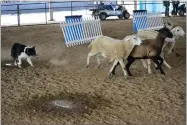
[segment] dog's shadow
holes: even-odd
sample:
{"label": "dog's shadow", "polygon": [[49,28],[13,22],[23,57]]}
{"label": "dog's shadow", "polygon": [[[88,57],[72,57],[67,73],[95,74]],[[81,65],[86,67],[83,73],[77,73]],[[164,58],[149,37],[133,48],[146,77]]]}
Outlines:
{"label": "dog's shadow", "polygon": [[13,64],[15,63],[8,61],[4,62],[1,63],[1,68],[2,70],[9,69],[15,69],[15,68],[19,69],[23,69],[24,67],[24,69],[30,67],[30,66],[27,62],[23,61],[22,60],[21,68],[20,68],[17,66]]}

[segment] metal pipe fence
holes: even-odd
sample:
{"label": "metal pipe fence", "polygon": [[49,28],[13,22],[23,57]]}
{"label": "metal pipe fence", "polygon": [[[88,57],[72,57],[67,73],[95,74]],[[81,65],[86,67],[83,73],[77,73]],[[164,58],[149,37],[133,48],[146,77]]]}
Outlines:
{"label": "metal pipe fence", "polygon": [[[74,3],[80,2],[84,3],[89,1],[73,1],[69,2],[50,2],[53,4],[66,4],[70,6],[61,6],[55,7],[51,6],[49,7],[46,5],[50,3],[31,3],[17,4],[5,5],[1,5],[1,13],[2,15],[11,14],[17,15],[17,22],[16,26],[18,26],[22,25],[21,22],[21,17],[20,19],[21,14],[28,13],[43,13],[45,14],[44,19],[45,24],[47,24],[49,23],[47,19],[47,14],[49,11],[50,8],[51,10],[52,8],[53,12],[64,11],[70,11],[70,15],[73,15],[73,11],[83,9],[81,10],[86,10],[86,14],[87,13],[89,9],[96,7],[93,2],[93,4],[89,4],[80,6],[73,6]],[[147,9],[147,6],[151,4],[163,5],[163,3],[161,2],[144,2],[140,3],[143,5],[144,5],[144,9]],[[29,5],[43,5],[43,7],[33,8],[21,8],[24,4],[24,6]],[[117,4],[117,5],[121,5],[130,6],[135,5],[134,3],[132,4],[125,4],[123,1],[121,4]],[[11,6],[11,8],[15,8],[16,9],[3,9],[3,7],[8,7],[6,6]],[[139,2],[138,1],[136,5],[139,6],[140,4]],[[32,12],[35,11],[37,12]],[[163,11],[162,13],[164,13]],[[16,8],[15,7],[16,5]]]}

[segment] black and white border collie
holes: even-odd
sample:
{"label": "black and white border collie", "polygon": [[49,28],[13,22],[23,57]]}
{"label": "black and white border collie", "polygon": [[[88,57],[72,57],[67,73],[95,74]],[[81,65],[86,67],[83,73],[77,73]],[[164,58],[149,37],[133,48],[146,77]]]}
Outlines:
{"label": "black and white border collie", "polygon": [[[34,66],[31,60],[31,57],[33,57],[37,56],[35,48],[35,46],[31,47],[18,43],[16,43],[12,46],[11,51],[11,56],[13,57],[14,61],[14,65],[19,67],[20,68],[21,68],[22,60],[23,59],[27,59],[27,61],[33,68]],[[18,60],[18,64],[17,62]]]}

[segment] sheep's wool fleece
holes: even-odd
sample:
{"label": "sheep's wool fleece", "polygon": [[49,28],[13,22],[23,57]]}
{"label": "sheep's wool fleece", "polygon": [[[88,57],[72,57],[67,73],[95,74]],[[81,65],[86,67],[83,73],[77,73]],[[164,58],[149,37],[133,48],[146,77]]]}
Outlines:
{"label": "sheep's wool fleece", "polygon": [[101,36],[97,38],[89,45],[89,47],[92,46],[91,52],[94,53],[98,53],[100,52],[105,55],[105,57],[109,58],[118,59],[123,57],[127,58],[132,50],[133,50],[134,46],[130,40],[127,41],[123,40],[117,40],[107,36]]}
{"label": "sheep's wool fleece", "polygon": [[138,31],[138,36],[139,36],[141,40],[150,39],[155,39],[157,37],[158,33],[157,31],[151,30],[141,30],[143,31]]}

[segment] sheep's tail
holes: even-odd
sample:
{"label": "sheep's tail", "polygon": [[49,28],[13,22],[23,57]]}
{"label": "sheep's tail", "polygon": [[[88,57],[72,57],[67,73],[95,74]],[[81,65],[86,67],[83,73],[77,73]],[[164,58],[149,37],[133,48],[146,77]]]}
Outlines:
{"label": "sheep's tail", "polygon": [[100,37],[98,37],[92,41],[88,46],[88,48],[90,48],[94,42],[98,40]]}
{"label": "sheep's tail", "polygon": [[92,41],[88,46],[89,49],[92,45],[94,41]]}

